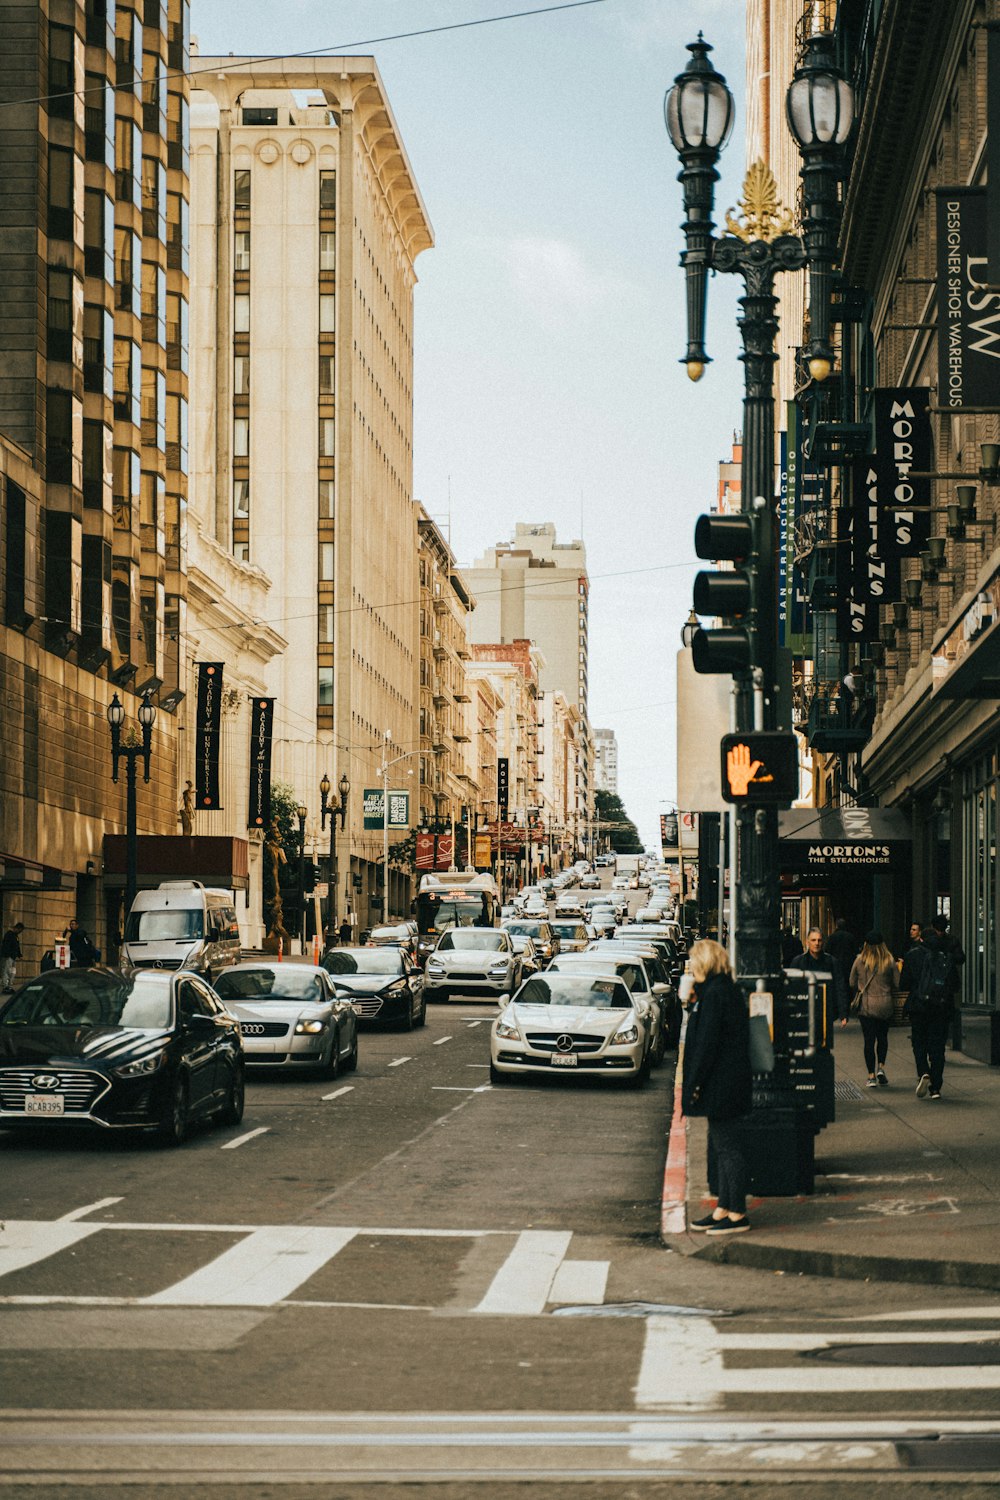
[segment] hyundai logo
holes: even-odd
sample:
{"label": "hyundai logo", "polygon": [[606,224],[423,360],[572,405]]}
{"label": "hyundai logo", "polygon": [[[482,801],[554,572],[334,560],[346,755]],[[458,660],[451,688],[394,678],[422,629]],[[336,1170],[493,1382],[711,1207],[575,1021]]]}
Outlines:
{"label": "hyundai logo", "polygon": [[58,1075],[50,1074],[40,1074],[33,1077],[31,1081],[32,1087],[41,1090],[53,1090],[58,1088],[60,1081]]}
{"label": "hyundai logo", "polygon": [[571,1035],[567,1034],[562,1034],[557,1037],[555,1045],[558,1052],[567,1053],[572,1052],[573,1048],[573,1039]]}
{"label": "hyundai logo", "polygon": [[265,1028],[262,1023],[241,1022],[241,1031],[246,1035],[265,1035]]}

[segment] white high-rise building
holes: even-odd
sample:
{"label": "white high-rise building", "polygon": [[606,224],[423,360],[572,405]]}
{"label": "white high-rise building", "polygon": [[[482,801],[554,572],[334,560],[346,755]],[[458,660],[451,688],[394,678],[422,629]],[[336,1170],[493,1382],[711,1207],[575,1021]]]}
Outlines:
{"label": "white high-rise building", "polygon": [[595,790],[618,795],[618,746],[616,736],[613,730],[596,727],[593,731],[594,763],[594,780]]}

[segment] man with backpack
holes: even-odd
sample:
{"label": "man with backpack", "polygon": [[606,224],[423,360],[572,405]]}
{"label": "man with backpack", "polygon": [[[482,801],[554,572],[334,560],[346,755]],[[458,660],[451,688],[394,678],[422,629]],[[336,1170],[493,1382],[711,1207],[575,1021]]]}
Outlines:
{"label": "man with backpack", "polygon": [[959,983],[959,968],[965,959],[959,944],[947,932],[947,919],[938,915],[922,935],[920,962],[915,961],[919,955],[912,949],[905,962],[914,976],[905,1011],[911,1023],[911,1040],[918,1078],[916,1093],[918,1098],[940,1100],[947,1039]]}

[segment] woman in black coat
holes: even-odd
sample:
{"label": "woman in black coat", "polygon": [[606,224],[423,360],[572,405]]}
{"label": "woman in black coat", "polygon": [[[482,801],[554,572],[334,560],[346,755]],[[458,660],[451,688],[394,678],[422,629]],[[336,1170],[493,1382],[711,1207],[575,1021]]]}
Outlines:
{"label": "woman in black coat", "polygon": [[749,1017],[747,1003],[734,982],[725,949],[711,940],[695,942],[689,953],[689,966],[695,982],[696,1001],[688,1019],[684,1051],[682,1102],[684,1115],[705,1115],[708,1119],[710,1164],[714,1161],[718,1192],[717,1206],[710,1215],[689,1225],[692,1230],[720,1237],[747,1231],[751,1227],[746,1214],[748,1171],[742,1136],[742,1117],[749,1112],[752,1102],[752,1081],[749,1050]]}

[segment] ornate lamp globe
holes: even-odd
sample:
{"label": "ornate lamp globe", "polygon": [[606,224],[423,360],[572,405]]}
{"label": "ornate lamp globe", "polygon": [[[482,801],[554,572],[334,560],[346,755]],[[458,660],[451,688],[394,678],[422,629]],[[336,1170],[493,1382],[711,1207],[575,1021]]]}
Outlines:
{"label": "ornate lamp globe", "polygon": [[734,114],[733,98],[722,75],[715,70],[707,55],[713,50],[699,31],[698,40],[687,47],[693,58],[686,70],[679,74],[665,98],[664,109],[666,126],[672,142],[682,161],[689,152],[705,152],[715,156],[727,143],[732,129]]}
{"label": "ornate lamp globe", "polygon": [[831,37],[827,32],[810,37],[802,62],[796,69],[786,95],[786,114],[790,130],[804,153],[843,145],[849,137],[854,117],[854,91],[835,61]]}

